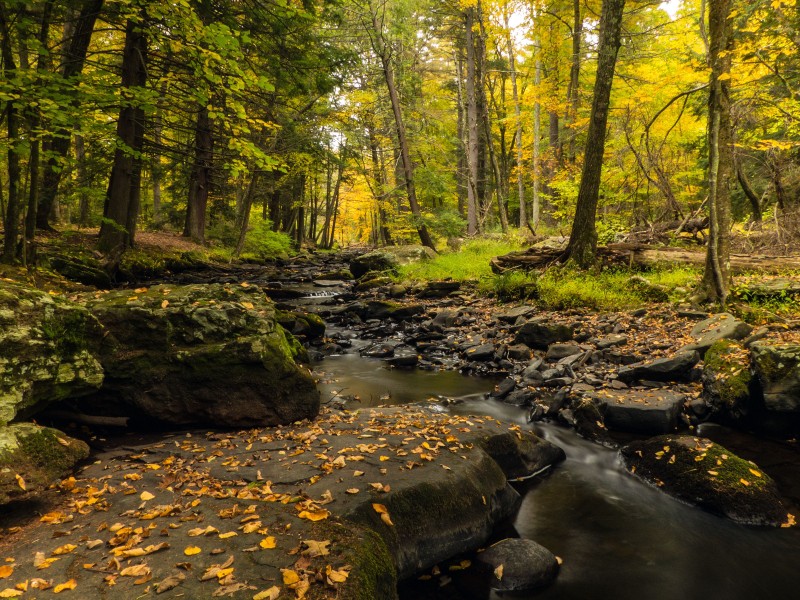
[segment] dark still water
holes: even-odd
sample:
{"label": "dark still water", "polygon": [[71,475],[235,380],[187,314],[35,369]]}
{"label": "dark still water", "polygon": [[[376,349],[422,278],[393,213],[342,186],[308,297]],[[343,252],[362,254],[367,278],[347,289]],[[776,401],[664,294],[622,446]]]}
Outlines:
{"label": "dark still water", "polygon": [[[519,535],[539,542],[564,560],[558,577],[552,586],[539,592],[513,596],[492,594],[488,598],[556,599],[707,600],[800,599],[800,528],[770,529],[744,527],[680,503],[632,478],[623,470],[616,452],[585,441],[566,429],[553,425],[536,425],[536,432],[565,449],[568,458],[548,476],[522,484],[523,503],[513,524]],[[459,399],[445,409],[462,414],[484,414],[525,426],[525,411],[483,398],[495,382],[448,372],[386,370],[379,361],[348,354],[324,360],[317,368],[335,381],[321,386],[324,400],[332,390],[344,389],[340,394],[361,396],[361,406],[426,401],[438,395]],[[469,590],[459,589],[457,580],[440,588],[436,581],[421,588],[403,589],[402,599],[457,600],[476,597]],[[798,472],[799,461],[790,464],[781,456],[784,478]],[[761,466],[769,473],[770,455]],[[739,443],[753,445],[759,441],[739,439]],[[713,429],[702,433],[715,439]],[[358,408],[359,403],[347,403],[347,408]]]}

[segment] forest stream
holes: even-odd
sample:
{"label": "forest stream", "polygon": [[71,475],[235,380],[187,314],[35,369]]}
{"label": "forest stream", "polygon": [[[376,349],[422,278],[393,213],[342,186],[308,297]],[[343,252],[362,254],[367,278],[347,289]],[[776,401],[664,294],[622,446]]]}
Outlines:
{"label": "forest stream", "polygon": [[[800,530],[745,527],[681,503],[633,478],[623,469],[616,451],[582,439],[570,429],[554,424],[535,424],[535,432],[566,450],[567,460],[548,474],[517,485],[524,499],[512,526],[521,537],[536,540],[563,559],[560,573],[552,587],[517,598],[708,599],[795,598],[800,581]],[[326,358],[315,367],[330,382],[319,385],[325,399],[338,392],[360,397],[360,407],[391,403],[428,402],[434,407],[459,414],[486,415],[528,428],[525,410],[486,398],[493,381],[446,371],[388,370],[377,360],[350,353]],[[769,473],[782,484],[797,466],[784,462],[791,459],[767,442],[717,426],[705,426],[701,434],[735,447],[761,448],[757,451],[761,464],[776,463]],[[415,598],[470,598],[457,588],[457,579],[440,589],[438,579],[428,587],[405,586],[403,600]]]}

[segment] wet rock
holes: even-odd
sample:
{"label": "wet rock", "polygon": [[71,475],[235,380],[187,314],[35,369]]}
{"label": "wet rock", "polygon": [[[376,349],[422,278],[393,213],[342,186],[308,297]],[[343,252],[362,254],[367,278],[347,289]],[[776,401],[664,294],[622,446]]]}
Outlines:
{"label": "wet rock", "polygon": [[628,340],[628,336],[621,334],[612,334],[599,339],[595,343],[596,348],[601,350],[615,346],[627,344]]}
{"label": "wet rock", "polygon": [[394,345],[387,343],[375,343],[359,351],[361,356],[372,358],[388,358],[394,356],[395,350]]}
{"label": "wet rock", "polygon": [[685,400],[684,394],[661,388],[652,390],[605,390],[589,394],[603,409],[605,426],[613,430],[654,434],[671,432],[676,428],[678,421],[678,416]]}
{"label": "wet rock", "polygon": [[362,292],[372,290],[390,285],[393,281],[390,277],[379,276],[377,277],[369,277],[359,281],[353,288],[355,292]]}
{"label": "wet rock", "polygon": [[87,405],[106,414],[118,414],[177,425],[200,424],[235,427],[247,427],[287,423],[316,416],[319,410],[319,394],[309,373],[296,364],[294,358],[302,353],[302,346],[277,323],[274,306],[259,288],[211,284],[188,286],[155,286],[145,291],[120,290],[87,299],[87,306],[107,330],[100,356],[106,376],[102,389],[86,401]]}
{"label": "wet rock", "polygon": [[644,379],[655,381],[678,381],[688,378],[690,371],[701,360],[699,355],[695,350],[681,351],[670,357],[662,358],[650,361],[636,363],[621,368],[618,372],[618,379],[627,383]]}
{"label": "wet rock", "polygon": [[325,321],[319,316],[315,314],[296,311],[287,312],[279,311],[276,314],[276,318],[279,324],[285,329],[294,335],[303,337],[307,340],[315,340],[320,339],[325,335],[326,327]]}
{"label": "wet rock", "polygon": [[396,356],[385,359],[386,364],[395,368],[411,368],[417,366],[420,360],[419,354],[408,354],[406,355]]}
{"label": "wet rock", "polygon": [[540,384],[545,387],[556,388],[568,386],[574,382],[574,378],[565,376],[546,379]]}
{"label": "wet rock", "polygon": [[371,252],[358,256],[352,260],[349,266],[351,272],[354,278],[359,279],[371,271],[377,272],[392,271],[401,263],[395,255],[395,254],[383,250]]}
{"label": "wet rock", "polygon": [[454,326],[457,322],[461,312],[457,309],[452,309],[446,308],[437,312],[437,313],[432,321],[434,325],[444,328]]}
{"label": "wet rock", "polygon": [[84,442],[72,438],[57,430],[38,426],[32,423],[15,423],[7,426],[0,426],[0,505],[38,493],[72,471],[75,465],[89,455],[89,448]]}
{"label": "wet rock", "polygon": [[83,307],[63,299],[32,288],[0,281],[0,425],[33,415],[51,403],[88,394],[100,387],[104,376],[103,369],[95,357],[99,351],[102,328],[95,318]]}
{"label": "wet rock", "polygon": [[393,298],[401,298],[407,295],[408,289],[403,285],[395,284],[390,286],[389,291],[389,296]]}
{"label": "wet rock", "polygon": [[530,360],[532,353],[529,347],[523,344],[514,344],[516,345],[509,346],[507,354],[510,359],[519,360]]}
{"label": "wet rock", "polygon": [[620,451],[626,468],[637,477],[655,485],[664,492],[681,500],[743,524],[777,526],[787,522],[787,505],[781,497],[773,480],[756,465],[740,458],[722,446],[704,438],[690,436],[664,435],[629,444]]}
{"label": "wet rock", "polygon": [[581,354],[582,350],[577,344],[569,343],[554,343],[549,346],[546,353],[546,358],[550,360],[559,360],[566,357]]}
{"label": "wet rock", "polygon": [[697,341],[685,347],[687,351],[694,350],[698,351],[701,357],[716,342],[723,339],[741,340],[747,337],[752,331],[752,327],[728,313],[720,313],[698,323],[692,329],[691,334]]}
{"label": "wet rock", "polygon": [[404,304],[382,300],[370,300],[365,305],[361,317],[366,320],[369,319],[384,319],[389,318],[397,320],[405,320],[424,312],[424,306],[417,304]]}
{"label": "wet rock", "polygon": [[521,343],[535,349],[546,350],[551,344],[559,342],[565,342],[571,340],[573,336],[573,331],[571,327],[561,324],[552,323],[551,320],[542,318],[528,321],[521,326],[516,335],[514,343]]}
{"label": "wet rock", "polygon": [[516,385],[516,381],[512,378],[506,378],[495,386],[494,390],[489,394],[491,397],[501,399],[508,395],[514,389]]}
{"label": "wet rock", "polygon": [[739,343],[729,340],[719,340],[706,351],[701,379],[703,386],[703,398],[715,417],[725,420],[738,421],[748,416],[753,406],[751,399],[751,389],[754,383],[750,368],[750,353]]}
{"label": "wet rock", "polygon": [[420,297],[425,298],[443,298],[460,289],[461,283],[457,281],[447,280],[443,280],[439,281],[431,281],[427,282],[423,290],[419,294]]}
{"label": "wet rock", "polygon": [[523,305],[521,306],[515,307],[503,313],[498,314],[496,318],[503,322],[513,324],[521,317],[526,318],[533,314],[538,310],[532,306]]}
{"label": "wet rock", "polygon": [[478,555],[477,562],[491,579],[490,584],[491,588],[498,591],[528,591],[541,588],[551,584],[558,574],[559,566],[557,559],[548,549],[532,540],[522,539],[505,539],[493,545]]}
{"label": "wet rock", "polygon": [[604,421],[604,417],[599,406],[590,396],[578,399],[571,404],[571,424],[579,435],[591,441],[605,445],[610,447],[615,445],[608,434]]}
{"label": "wet rock", "polygon": [[487,361],[492,360],[495,356],[495,346],[489,342],[485,344],[481,344],[467,349],[464,354],[468,360],[481,361]]}
{"label": "wet rock", "polygon": [[503,402],[515,406],[528,406],[532,404],[536,397],[536,393],[526,387],[521,389],[515,390],[502,398]]}
{"label": "wet rock", "polygon": [[763,390],[764,404],[768,411],[780,413],[800,413],[800,344],[787,343],[783,344],[770,344],[763,342],[758,342],[751,345],[752,361],[755,372]]}

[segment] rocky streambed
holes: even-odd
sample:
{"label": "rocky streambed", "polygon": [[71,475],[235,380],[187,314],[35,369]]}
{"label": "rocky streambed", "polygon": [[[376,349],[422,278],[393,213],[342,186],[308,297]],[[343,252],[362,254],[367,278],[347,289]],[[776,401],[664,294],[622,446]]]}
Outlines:
{"label": "rocky streambed", "polygon": [[[542,547],[499,548],[484,556],[461,554],[485,546],[516,513],[516,530],[523,532],[529,489],[510,486],[508,480],[562,472],[561,429],[576,431],[609,457],[622,445],[626,468],[658,490],[744,523],[790,526],[796,497],[781,468],[774,483],[766,466],[744,461],[697,429],[710,421],[792,435],[795,430],[797,366],[794,347],[768,329],[754,330],[732,317],[658,307],[617,314],[543,313],[531,305],[499,306],[452,281],[401,286],[375,270],[391,268],[397,257],[330,256],[293,260],[273,269],[185,272],[176,278],[122,290],[5,302],[6,319],[17,324],[22,306],[32,317],[16,342],[31,350],[21,362],[5,354],[6,373],[20,373],[16,387],[5,381],[6,432],[35,425],[16,424],[30,415],[88,422],[208,427],[147,442],[130,439],[69,478],[70,466],[89,452],[81,441],[52,429],[48,453],[71,457],[64,463],[25,461],[8,452],[2,488],[17,505],[65,475],[38,509],[44,516],[5,528],[3,549],[11,566],[7,587],[79,585],[92,597],[129,597],[132,592],[190,596],[392,598],[398,580],[420,575],[440,585],[464,573],[461,589],[522,589],[547,584],[558,571],[554,556]],[[363,388],[357,375],[344,387],[333,365],[343,357],[374,372],[374,388]],[[489,398],[462,395],[454,375],[482,376]],[[404,398],[424,402],[413,408],[376,408],[399,401],[400,382],[405,375],[414,381]],[[442,372],[453,381],[431,394],[419,374]],[[310,364],[323,392],[323,413],[316,418],[320,399],[307,369],[295,363]],[[659,434],[677,435],[638,446],[627,442]],[[403,597],[437,597],[438,591],[414,588]],[[37,546],[42,555],[16,556],[12,548]],[[67,322],[51,317],[65,308],[82,316]],[[526,568],[500,556],[530,555]],[[35,372],[42,383],[26,386]],[[552,539],[545,545],[562,554]]]}

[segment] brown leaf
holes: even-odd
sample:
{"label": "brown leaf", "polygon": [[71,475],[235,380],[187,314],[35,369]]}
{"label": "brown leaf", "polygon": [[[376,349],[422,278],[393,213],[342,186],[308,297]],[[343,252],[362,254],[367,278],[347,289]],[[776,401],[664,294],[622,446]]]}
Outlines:
{"label": "brown leaf", "polygon": [[170,576],[157,583],[155,586],[156,593],[159,594],[170,590],[176,587],[182,583],[185,579],[185,574],[178,572]]}
{"label": "brown leaf", "polygon": [[143,564],[133,565],[125,568],[120,571],[121,576],[137,577],[141,577],[150,574],[151,570],[146,564],[142,563]]}
{"label": "brown leaf", "polygon": [[313,540],[304,540],[302,543],[307,547],[300,553],[310,557],[325,556],[329,554],[328,546],[331,544],[330,540],[319,541]]}

